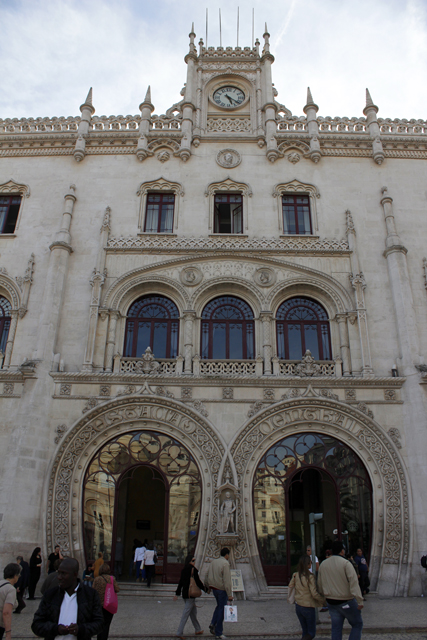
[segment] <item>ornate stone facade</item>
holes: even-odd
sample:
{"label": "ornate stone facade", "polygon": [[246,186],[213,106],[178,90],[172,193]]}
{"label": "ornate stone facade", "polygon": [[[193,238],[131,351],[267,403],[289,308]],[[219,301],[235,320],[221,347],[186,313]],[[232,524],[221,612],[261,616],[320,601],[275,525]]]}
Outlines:
{"label": "ornate stone facade", "polygon": [[[201,507],[193,510],[197,560],[203,571],[225,543],[232,547],[232,562],[242,570],[247,595],[268,594],[269,579],[258,538],[266,526],[253,494],[261,457],[283,437],[317,434],[337,440],[361,460],[371,487],[369,554],[372,585],[383,595],[418,595],[421,590],[419,559],[427,544],[427,525],[423,497],[427,481],[425,459],[427,449],[426,398],[427,317],[424,196],[421,188],[427,149],[426,122],[380,118],[368,92],[363,118],[320,117],[310,91],[300,117],[278,102],[272,79],[269,33],[264,34],[264,48],[196,48],[193,31],[187,56],[188,74],[182,98],[163,115],[155,115],[149,88],[137,116],[95,116],[91,90],[81,108],[81,117],[0,119],[0,196],[19,198],[20,206],[14,234],[0,234],[0,292],[8,317],[0,358],[1,476],[8,485],[8,498],[0,508],[1,559],[7,562],[19,550],[27,556],[38,543],[46,554],[57,543],[84,563],[85,533],[82,507],[85,481],[93,458],[111,440],[144,431],[171,437],[194,459],[201,481]],[[209,359],[205,348],[212,328],[203,315],[208,303],[222,296],[250,309],[246,336],[253,338],[253,349],[241,358],[219,350]],[[137,300],[166,298],[177,310],[169,354],[159,354],[163,341],[131,347],[136,323],[149,321],[128,311]],[[316,341],[306,333],[304,349],[289,352],[289,325],[304,327],[305,318],[280,316],[284,303],[295,298],[321,305],[326,319],[317,323]],[[218,105],[213,98],[220,87],[233,87],[244,96],[239,104]],[[286,216],[302,200],[308,226],[296,233]],[[147,223],[147,216],[159,211],[150,196],[170,204],[162,224]],[[319,357],[319,339],[326,357]]]}

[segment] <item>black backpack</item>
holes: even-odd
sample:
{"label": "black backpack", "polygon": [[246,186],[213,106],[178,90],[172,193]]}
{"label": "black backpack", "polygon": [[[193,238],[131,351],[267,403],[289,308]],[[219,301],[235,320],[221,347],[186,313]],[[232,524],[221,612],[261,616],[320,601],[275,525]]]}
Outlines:
{"label": "black backpack", "polygon": [[421,566],[425,569],[427,569],[427,556],[425,555],[421,557]]}

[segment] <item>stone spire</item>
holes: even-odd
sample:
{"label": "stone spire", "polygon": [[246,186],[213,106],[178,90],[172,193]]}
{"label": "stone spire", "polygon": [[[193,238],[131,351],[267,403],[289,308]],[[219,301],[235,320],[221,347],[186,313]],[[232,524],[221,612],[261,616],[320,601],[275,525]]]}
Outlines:
{"label": "stone spire", "polygon": [[366,88],[366,105],[363,111],[363,112],[366,116],[369,110],[374,109],[377,114],[378,110],[378,107],[374,104],[368,88]]}
{"label": "stone spire", "polygon": [[310,88],[309,86],[307,89],[307,103],[303,109],[304,112],[307,116],[307,125],[310,136],[310,157],[313,162],[317,163],[321,159],[320,144],[318,138],[319,132],[319,128],[316,115],[319,107],[314,103]]}
{"label": "stone spire", "polygon": [[91,118],[95,111],[92,100],[92,86],[87,95],[85,102],[80,106],[81,116],[78,129],[78,136],[73,153],[74,159],[78,162],[83,160],[85,156],[85,150],[86,142],[85,137],[88,133],[90,128]]}
{"label": "stone spire", "polygon": [[363,111],[363,113],[366,117],[367,124],[372,141],[373,158],[376,163],[380,165],[384,160],[385,156],[380,136],[380,130],[377,119],[378,107],[374,104],[368,89],[366,89],[366,105]]}
{"label": "stone spire", "polygon": [[269,39],[270,35],[267,28],[267,24],[265,21],[265,31],[263,35],[264,41],[265,39],[264,49],[263,53],[265,54],[270,52],[270,44]]}
{"label": "stone spire", "polygon": [[154,106],[151,101],[151,87],[149,85],[143,102],[139,106],[141,113],[141,118],[139,130],[140,137],[138,139],[136,155],[139,161],[143,161],[148,155],[148,145],[147,134],[149,133],[151,125],[151,114],[154,110]]}

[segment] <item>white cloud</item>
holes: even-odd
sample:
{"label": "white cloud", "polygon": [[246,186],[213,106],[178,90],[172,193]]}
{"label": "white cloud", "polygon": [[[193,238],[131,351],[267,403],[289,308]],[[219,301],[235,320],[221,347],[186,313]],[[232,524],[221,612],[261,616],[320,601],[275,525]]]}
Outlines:
{"label": "white cloud", "polygon": [[[148,84],[152,85],[152,99],[159,114],[180,99],[180,91],[185,81],[186,67],[183,59],[188,49],[188,34],[193,20],[198,38],[205,37],[205,6],[209,8],[209,45],[219,46],[218,9],[222,6],[208,0],[203,5],[198,1],[158,0],[157,4],[147,0],[23,0],[11,4],[0,0],[2,91],[0,98],[0,117],[77,115],[91,85],[94,90],[94,103],[98,115],[137,113]],[[252,36],[252,7],[255,7],[255,35],[261,39],[266,21],[271,35],[272,51],[276,59],[273,69],[273,80],[279,92],[279,100],[296,113],[301,114],[309,84],[321,115],[357,116],[362,114],[365,86],[369,87],[382,117],[426,118],[427,97],[427,8],[423,0],[287,0],[267,4],[260,0],[230,0],[221,8],[223,45],[236,45],[237,6],[240,7],[240,46],[250,45]]]}

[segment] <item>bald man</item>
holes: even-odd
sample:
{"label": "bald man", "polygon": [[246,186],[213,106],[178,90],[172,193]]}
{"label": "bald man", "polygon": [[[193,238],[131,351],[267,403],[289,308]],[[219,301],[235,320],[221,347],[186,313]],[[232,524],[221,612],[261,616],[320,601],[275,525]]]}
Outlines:
{"label": "bald man", "polygon": [[81,583],[78,577],[79,569],[79,562],[72,558],[67,558],[61,561],[58,571],[58,586],[47,590],[43,597],[39,607],[35,614],[31,628],[34,634],[47,640],[54,640],[59,636],[63,636],[63,640],[73,640],[78,636],[80,640],[88,640],[102,631],[104,623],[101,604],[97,592],[92,588]]}

